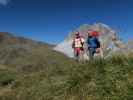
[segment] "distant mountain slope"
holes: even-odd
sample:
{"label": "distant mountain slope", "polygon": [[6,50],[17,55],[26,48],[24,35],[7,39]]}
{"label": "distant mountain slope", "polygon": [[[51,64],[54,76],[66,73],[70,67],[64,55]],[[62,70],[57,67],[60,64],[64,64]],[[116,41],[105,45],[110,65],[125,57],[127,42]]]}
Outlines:
{"label": "distant mountain slope", "polygon": [[[65,63],[66,62],[70,60],[67,57],[60,53],[56,52],[53,50],[53,46],[45,43],[39,42],[29,39],[28,39],[21,37],[17,37],[9,33],[1,32],[0,33],[0,63],[1,65],[5,65],[9,67],[16,68],[21,71],[27,71],[25,72],[31,71],[35,71],[43,69],[45,69],[45,67],[56,65],[64,65]],[[64,60],[64,62],[61,61]]]}

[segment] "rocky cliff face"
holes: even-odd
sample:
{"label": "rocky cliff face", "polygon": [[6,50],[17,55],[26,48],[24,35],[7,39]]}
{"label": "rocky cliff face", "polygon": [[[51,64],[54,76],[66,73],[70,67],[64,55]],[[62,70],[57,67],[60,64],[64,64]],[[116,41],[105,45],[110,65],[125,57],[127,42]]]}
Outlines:
{"label": "rocky cliff face", "polygon": [[[91,25],[85,24],[79,27],[76,31],[79,31],[82,36],[86,39],[87,39],[87,34],[85,34],[89,31],[87,30],[94,30],[100,32],[100,36],[99,38],[101,42],[103,48],[103,52],[104,56],[107,56],[111,54],[109,53],[113,53],[117,51],[121,51],[122,52],[129,48],[125,43],[124,45],[124,42],[120,40],[118,35],[115,31],[115,30],[112,29],[108,26],[104,24],[100,23],[98,23]],[[65,54],[70,57],[73,57],[73,50],[71,46],[73,38],[75,31],[74,31],[70,33],[66,39],[55,47],[54,50],[61,52]],[[85,44],[85,48],[87,47]]]}

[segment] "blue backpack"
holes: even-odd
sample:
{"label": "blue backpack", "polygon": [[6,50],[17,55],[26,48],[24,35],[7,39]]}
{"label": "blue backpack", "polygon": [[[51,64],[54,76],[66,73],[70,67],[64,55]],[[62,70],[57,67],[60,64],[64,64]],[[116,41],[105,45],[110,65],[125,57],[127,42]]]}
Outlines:
{"label": "blue backpack", "polygon": [[100,40],[99,42],[98,38],[91,36],[89,36],[87,42],[89,48],[100,48]]}

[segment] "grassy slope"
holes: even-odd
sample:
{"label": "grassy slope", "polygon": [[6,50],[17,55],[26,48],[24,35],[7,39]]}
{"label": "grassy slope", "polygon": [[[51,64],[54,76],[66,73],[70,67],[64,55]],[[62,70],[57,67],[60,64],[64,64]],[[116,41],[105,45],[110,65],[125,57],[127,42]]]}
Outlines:
{"label": "grassy slope", "polygon": [[[13,69],[17,71],[18,72],[25,72],[23,73],[44,70],[49,66],[49,68],[54,65],[57,66],[62,66],[67,63],[67,65],[69,61],[70,62],[72,61],[66,57],[62,54],[54,51],[52,49],[53,46],[43,43],[34,41],[32,40],[21,37],[16,37],[9,33],[2,33],[0,31],[0,65],[4,66],[4,68]],[[63,62],[60,61],[63,60]]]}
{"label": "grassy slope", "polygon": [[[65,61],[62,58],[62,64],[58,65],[54,64],[51,67],[47,66],[47,68],[42,70],[35,71],[31,71],[28,73],[21,73],[14,70],[2,69],[0,71],[1,72],[0,77],[0,83],[1,89],[0,96],[0,100],[133,100],[133,57],[125,57],[122,56],[118,57],[114,57],[109,59],[103,60],[97,60],[89,62],[85,64],[81,64],[69,63]],[[63,64],[64,61],[64,66]]]}
{"label": "grassy slope", "polygon": [[133,100],[133,57],[129,57],[119,56],[104,60],[99,60],[93,61],[83,64],[76,64],[73,60],[69,59],[63,55],[52,50],[51,46],[26,39],[13,37],[9,35],[2,34],[0,44],[0,96],[0,100]]}
{"label": "grassy slope", "polygon": [[[0,32],[0,72],[0,89],[1,89],[0,93],[0,97],[3,97],[3,95],[8,95],[4,92],[11,91],[9,92],[13,93],[11,88],[16,82],[17,81],[26,77],[33,75],[37,75],[42,72],[43,73],[44,71],[47,77],[51,74],[53,74],[52,71],[55,71],[66,65],[71,66],[71,64],[73,61],[62,54],[59,53],[52,50],[52,48],[53,46],[43,43],[34,41],[29,39],[27,39],[20,37],[16,37],[9,33]],[[5,98],[0,98],[0,100],[2,99],[3,100]],[[27,79],[25,79],[21,81],[25,81]],[[14,98],[13,100],[16,98],[12,97]],[[32,78],[34,79],[33,76]],[[8,100],[7,97],[6,99]],[[54,66],[54,70],[53,68]],[[37,79],[36,81],[38,81]],[[9,100],[11,100],[10,98]]]}

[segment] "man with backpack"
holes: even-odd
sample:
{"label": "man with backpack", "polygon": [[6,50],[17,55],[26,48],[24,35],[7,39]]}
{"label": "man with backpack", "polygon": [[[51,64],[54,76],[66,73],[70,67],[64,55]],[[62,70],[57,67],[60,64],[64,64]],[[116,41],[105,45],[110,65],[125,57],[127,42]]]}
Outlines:
{"label": "man with backpack", "polygon": [[93,32],[88,32],[88,37],[87,42],[89,54],[88,54],[90,59],[93,59],[95,54],[96,53],[100,53],[101,51],[100,52],[101,48],[100,50],[101,46],[100,42],[98,38],[99,34],[99,32],[95,31],[91,31]]}
{"label": "man with backpack", "polygon": [[84,48],[84,43],[85,41],[83,37],[79,35],[81,34],[78,32],[77,33],[76,31],[75,36],[72,43],[72,47],[74,50],[74,55],[77,61],[83,60]]}

